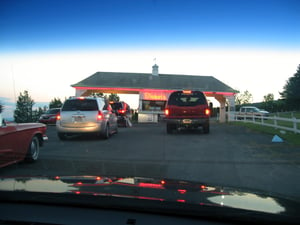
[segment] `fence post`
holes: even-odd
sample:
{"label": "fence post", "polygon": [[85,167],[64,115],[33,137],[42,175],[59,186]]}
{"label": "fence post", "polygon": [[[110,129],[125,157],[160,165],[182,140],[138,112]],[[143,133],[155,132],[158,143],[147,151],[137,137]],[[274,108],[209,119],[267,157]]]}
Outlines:
{"label": "fence post", "polygon": [[277,130],[277,116],[274,115],[274,125]]}
{"label": "fence post", "polygon": [[293,125],[294,133],[297,133],[297,120],[294,116],[292,119],[293,121]]}

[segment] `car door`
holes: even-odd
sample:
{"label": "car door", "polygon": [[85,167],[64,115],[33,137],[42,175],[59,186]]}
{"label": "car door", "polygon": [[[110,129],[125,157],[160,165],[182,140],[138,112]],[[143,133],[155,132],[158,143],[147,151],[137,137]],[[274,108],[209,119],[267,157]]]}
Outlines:
{"label": "car door", "polygon": [[115,113],[114,113],[110,104],[108,104],[106,105],[106,109],[108,116],[109,120],[109,124],[110,124],[112,130],[113,128],[114,132],[116,130],[118,125],[117,124],[117,117]]}
{"label": "car door", "polygon": [[19,145],[20,141],[18,139],[17,129],[15,124],[11,124],[7,125],[3,123],[0,127],[0,167],[2,167],[15,162],[18,158],[16,153],[20,147]]}

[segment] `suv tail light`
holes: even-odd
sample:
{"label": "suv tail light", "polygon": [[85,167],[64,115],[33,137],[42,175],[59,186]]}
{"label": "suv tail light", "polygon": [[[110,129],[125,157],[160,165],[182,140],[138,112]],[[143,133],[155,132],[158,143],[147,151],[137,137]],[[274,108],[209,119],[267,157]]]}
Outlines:
{"label": "suv tail light", "polygon": [[97,116],[97,120],[102,120],[103,119],[103,115],[101,111],[99,111]]}

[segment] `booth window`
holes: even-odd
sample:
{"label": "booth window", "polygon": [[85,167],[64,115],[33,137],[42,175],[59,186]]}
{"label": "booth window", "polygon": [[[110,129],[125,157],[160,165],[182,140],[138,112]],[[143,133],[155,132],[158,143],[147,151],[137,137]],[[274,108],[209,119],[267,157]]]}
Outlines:
{"label": "booth window", "polygon": [[142,100],[142,110],[149,111],[163,111],[165,109],[166,101],[160,101],[146,100]]}

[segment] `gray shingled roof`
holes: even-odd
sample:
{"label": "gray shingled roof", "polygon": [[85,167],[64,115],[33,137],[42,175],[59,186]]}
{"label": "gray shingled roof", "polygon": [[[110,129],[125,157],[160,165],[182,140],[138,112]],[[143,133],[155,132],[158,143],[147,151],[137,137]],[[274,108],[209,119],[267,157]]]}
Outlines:
{"label": "gray shingled roof", "polygon": [[169,74],[159,74],[159,76],[154,76],[150,73],[130,73],[108,72],[98,72],[77,83],[70,86],[75,87],[85,87],[88,89],[89,87],[114,88],[121,88],[156,89],[170,90],[183,89],[195,89],[203,91],[216,92],[234,92],[234,93],[238,92],[212,76],[181,75]]}

